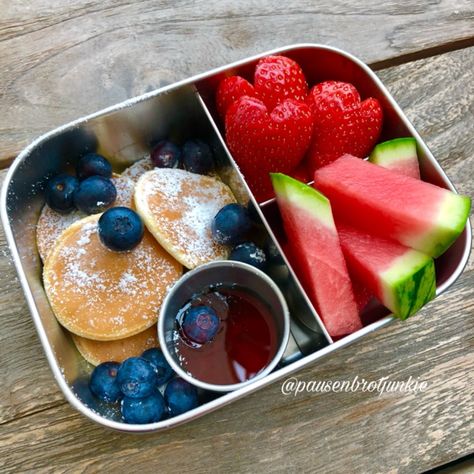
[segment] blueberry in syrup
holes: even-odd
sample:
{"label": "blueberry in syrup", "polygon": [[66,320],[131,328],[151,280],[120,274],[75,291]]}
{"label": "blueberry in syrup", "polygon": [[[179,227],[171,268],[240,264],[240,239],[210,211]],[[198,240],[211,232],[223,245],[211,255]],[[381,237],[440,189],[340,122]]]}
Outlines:
{"label": "blueberry in syrup", "polygon": [[247,208],[239,204],[233,203],[225,206],[216,214],[212,223],[212,235],[216,241],[222,244],[237,244],[241,242],[252,227],[252,222],[249,216]]}
{"label": "blueberry in syrup", "polygon": [[104,157],[98,154],[94,153],[88,153],[81,158],[78,163],[76,167],[76,173],[79,180],[83,180],[91,176],[102,176],[109,179],[112,175],[112,167],[108,160]]}
{"label": "blueberry in syrup", "polygon": [[169,381],[164,393],[164,398],[171,416],[175,416],[190,410],[198,406],[199,403],[198,398],[197,388],[181,378],[177,377]]}
{"label": "blueberry in syrup", "polygon": [[181,158],[181,150],[177,145],[170,141],[166,140],[162,140],[153,148],[150,154],[150,157],[155,167],[162,168],[172,168],[176,167],[179,163]]}
{"label": "blueberry in syrup", "polygon": [[194,295],[192,299],[189,303],[191,307],[202,306],[207,306],[213,309],[218,316],[221,322],[225,321],[228,316],[229,308],[228,303],[226,297],[218,292],[211,292],[200,294]]}
{"label": "blueberry in syrup", "polygon": [[229,260],[233,260],[238,261],[249,264],[261,270],[265,269],[266,261],[266,256],[264,251],[253,242],[246,242],[239,244],[233,248],[229,256]]}
{"label": "blueberry in syrup", "polygon": [[159,391],[157,389],[147,396],[142,398],[137,398],[123,397],[121,404],[121,410],[123,418],[126,423],[139,424],[151,423],[159,421],[163,418],[166,413],[166,405],[163,397]]}
{"label": "blueberry in syrup", "polygon": [[143,237],[144,233],[144,225],[139,215],[131,209],[126,207],[113,207],[104,212],[99,219],[98,224],[98,232],[101,242],[108,248],[115,251],[125,251],[133,249],[139,244]]}
{"label": "blueberry in syrup", "polygon": [[45,193],[46,201],[49,207],[58,212],[63,213],[68,213],[74,209],[74,194],[80,182],[74,177],[67,174],[60,174],[49,180],[46,186]]}
{"label": "blueberry in syrup", "polygon": [[108,402],[115,402],[121,398],[121,389],[117,377],[120,366],[118,362],[109,361],[111,362],[105,362],[97,366],[91,374],[89,385],[91,392],[101,400]]}
{"label": "blueberry in syrup", "polygon": [[95,214],[103,211],[115,201],[117,193],[115,186],[110,179],[99,176],[92,176],[80,182],[74,193],[74,204],[79,210],[87,214]]}
{"label": "blueberry in syrup", "polygon": [[[188,341],[181,326],[178,326],[173,338],[176,342],[175,349],[180,365],[197,380],[213,384],[224,385],[239,383],[250,379],[255,376],[269,364],[277,352],[278,340],[277,326],[265,301],[258,295],[254,294],[252,290],[234,285],[228,286],[220,284],[205,291],[207,294],[201,297],[213,295],[225,298],[226,302],[225,315],[224,319],[220,308],[216,305],[215,310],[220,319],[220,327],[211,343],[196,346]],[[177,314],[177,320],[182,322],[190,304],[192,305],[196,298],[186,303]]]}
{"label": "blueberry in syrup", "polygon": [[152,348],[143,352],[141,357],[149,361],[153,366],[157,374],[157,385],[160,386],[166,383],[174,374],[173,370],[166,359],[161,349],[157,348]]}
{"label": "blueberry in syrup", "polygon": [[132,398],[143,398],[152,394],[152,392],[156,390],[157,384],[157,375],[153,366],[148,360],[138,357],[131,357],[122,362],[117,375],[117,381],[123,394],[127,397]]}
{"label": "blueberry in syrup", "polygon": [[212,151],[208,144],[198,139],[186,141],[183,147],[182,156],[182,160],[184,169],[193,173],[200,174],[206,174],[213,170],[214,164]]}
{"label": "blueberry in syrup", "polygon": [[208,306],[196,306],[188,308],[184,316],[181,325],[182,332],[186,338],[193,342],[200,344],[205,344],[211,341],[215,336],[219,328],[220,320],[214,309]]}

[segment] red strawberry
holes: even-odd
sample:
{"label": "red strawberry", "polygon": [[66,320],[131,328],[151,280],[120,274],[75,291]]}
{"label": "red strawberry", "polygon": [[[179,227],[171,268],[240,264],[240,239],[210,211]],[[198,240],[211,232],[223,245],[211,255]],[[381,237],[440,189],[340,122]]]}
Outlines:
{"label": "red strawberry", "polygon": [[233,155],[258,201],[265,200],[273,196],[269,173],[277,171],[288,173],[300,162],[311,140],[313,125],[313,118],[309,107],[304,103],[289,99],[280,104],[270,114],[261,100],[252,97],[244,96],[233,103],[228,109],[225,121],[226,141]]}
{"label": "red strawberry", "polygon": [[314,173],[312,174],[309,172],[306,160],[302,160],[298,165],[297,167],[292,170],[289,174],[292,177],[302,182],[307,183],[308,183],[314,179]]}
{"label": "red strawberry", "polygon": [[376,99],[370,98],[361,102],[359,93],[352,84],[335,81],[327,81],[316,85],[312,88],[308,97],[308,101],[314,116],[315,123],[314,136],[308,154],[308,163],[311,173],[316,169],[332,162],[343,154],[348,153],[362,158],[368,155],[378,139],[382,125],[382,108]]}
{"label": "red strawberry", "polygon": [[289,58],[282,56],[268,56],[260,60],[256,67],[254,77],[254,85],[256,96],[264,102],[270,111],[287,99],[294,99],[300,101],[305,101],[308,93],[308,86],[305,77],[301,68],[296,62]]}
{"label": "red strawberry", "polygon": [[308,88],[306,80],[301,67],[294,61],[289,58],[282,56],[268,56],[260,60],[257,64],[254,75],[254,85],[250,84],[247,80],[239,76],[233,76],[223,79],[219,84],[216,95],[217,108],[220,115],[223,119],[228,108],[235,100],[245,95],[258,98],[262,100],[268,108],[269,111],[273,110],[275,106],[290,98],[301,101],[305,101],[308,93]]}
{"label": "red strawberry", "polygon": [[234,101],[245,95],[250,96],[255,96],[254,87],[245,79],[239,76],[232,76],[224,79],[220,82],[216,94],[216,102],[219,115],[224,119],[227,110]]}

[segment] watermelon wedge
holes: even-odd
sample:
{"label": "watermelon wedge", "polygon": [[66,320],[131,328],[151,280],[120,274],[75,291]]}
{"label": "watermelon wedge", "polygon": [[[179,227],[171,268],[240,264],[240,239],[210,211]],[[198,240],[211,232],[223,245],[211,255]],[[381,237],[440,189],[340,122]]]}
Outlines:
{"label": "watermelon wedge", "polygon": [[367,286],[379,300],[399,318],[404,319],[412,315],[435,296],[436,284],[434,263],[433,259],[425,254],[402,245],[394,241],[370,235],[351,227],[337,223],[337,228],[343,252],[350,272],[356,280]]}
{"label": "watermelon wedge", "polygon": [[341,249],[329,202],[325,197],[311,187],[283,174],[275,173],[271,177],[281,215],[292,254],[297,264],[296,271],[309,297],[318,310],[329,334],[333,337],[339,337],[352,333],[362,327],[345,261]]}
{"label": "watermelon wedge", "polygon": [[353,275],[350,268],[348,268],[349,274],[352,284],[352,286],[356,303],[359,313],[364,310],[364,309],[372,298],[373,295],[371,291],[368,287],[364,285],[362,281],[358,279],[356,275]]}
{"label": "watermelon wedge", "polygon": [[365,231],[370,234],[392,239],[434,257],[441,255],[463,231],[470,211],[470,199],[434,185],[383,168],[350,155],[343,155],[339,159],[315,172],[314,187],[322,192],[330,201],[336,221],[345,223]]}
{"label": "watermelon wedge", "polygon": [[420,173],[416,145],[416,140],[412,137],[406,137],[404,138],[398,138],[383,142],[375,146],[369,157],[369,161],[383,167],[420,180]]}

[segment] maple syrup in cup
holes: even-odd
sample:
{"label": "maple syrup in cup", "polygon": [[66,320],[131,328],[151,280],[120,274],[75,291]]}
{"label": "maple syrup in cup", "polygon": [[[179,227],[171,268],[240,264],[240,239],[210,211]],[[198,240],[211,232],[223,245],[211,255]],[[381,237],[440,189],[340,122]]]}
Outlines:
{"label": "maple syrup in cup", "polygon": [[[217,391],[232,391],[265,376],[272,371],[281,359],[288,343],[289,333],[289,314],[285,299],[276,285],[265,273],[247,264],[231,261],[216,261],[199,267],[185,274],[175,285],[167,296],[162,306],[158,326],[160,345],[166,358],[178,375],[201,388]],[[219,319],[219,329],[212,340],[204,344],[198,344],[187,338],[181,326],[185,313],[193,306],[207,306],[213,308]]]}

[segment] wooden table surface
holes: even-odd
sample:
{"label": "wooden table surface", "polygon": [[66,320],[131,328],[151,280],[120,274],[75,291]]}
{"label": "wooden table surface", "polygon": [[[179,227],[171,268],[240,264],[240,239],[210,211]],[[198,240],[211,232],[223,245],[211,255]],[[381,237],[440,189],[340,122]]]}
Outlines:
{"label": "wooden table surface", "polygon": [[[280,382],[187,425],[157,435],[133,436],[104,430],[73,410],[63,398],[48,367],[13,267],[3,232],[0,230],[0,472],[256,472],[417,473],[452,461],[474,452],[474,265],[472,257],[457,284],[411,319],[384,329],[296,374],[300,380],[351,380],[355,375],[374,381],[384,376],[403,381],[410,376],[428,383],[427,391],[416,394],[339,393],[282,395]],[[460,192],[474,196],[474,2],[455,0],[373,2],[361,0],[351,2],[296,0],[291,2],[263,1],[154,1],[105,0],[100,2],[45,0],[0,0],[0,160],[4,168],[34,136],[70,120],[176,80],[275,47],[298,42],[319,42],[344,48],[371,64],[409,117]],[[0,171],[1,182],[7,172]]]}

